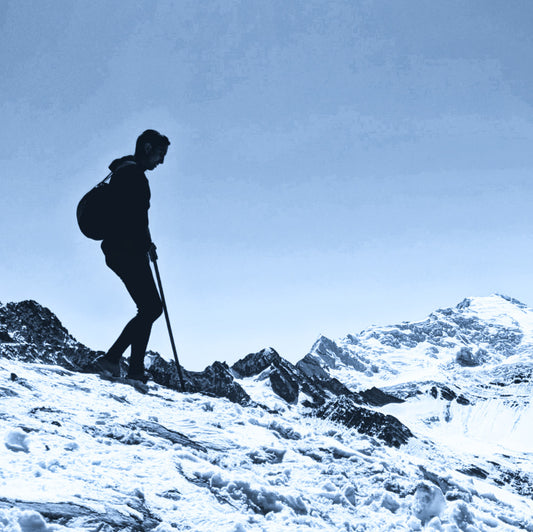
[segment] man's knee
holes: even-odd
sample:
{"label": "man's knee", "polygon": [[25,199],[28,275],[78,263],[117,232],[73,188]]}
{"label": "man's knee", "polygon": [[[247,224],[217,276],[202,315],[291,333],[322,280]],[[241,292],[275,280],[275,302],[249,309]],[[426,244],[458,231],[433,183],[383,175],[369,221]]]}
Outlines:
{"label": "man's knee", "polygon": [[162,304],[160,300],[155,300],[147,304],[143,305],[142,307],[138,309],[138,313],[144,320],[152,322],[156,321],[161,315],[163,311]]}
{"label": "man's knee", "polygon": [[158,301],[156,305],[154,305],[153,311],[153,321],[155,321],[162,315],[163,311],[163,307],[161,301]]}

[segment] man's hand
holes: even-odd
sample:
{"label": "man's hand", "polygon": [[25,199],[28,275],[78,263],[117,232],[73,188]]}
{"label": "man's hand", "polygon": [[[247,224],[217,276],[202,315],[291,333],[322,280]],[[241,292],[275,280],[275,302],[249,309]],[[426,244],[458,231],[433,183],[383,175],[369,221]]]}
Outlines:
{"label": "man's hand", "polygon": [[157,249],[155,244],[152,242],[148,251],[148,255],[151,261],[154,262],[158,259],[157,253],[156,250]]}

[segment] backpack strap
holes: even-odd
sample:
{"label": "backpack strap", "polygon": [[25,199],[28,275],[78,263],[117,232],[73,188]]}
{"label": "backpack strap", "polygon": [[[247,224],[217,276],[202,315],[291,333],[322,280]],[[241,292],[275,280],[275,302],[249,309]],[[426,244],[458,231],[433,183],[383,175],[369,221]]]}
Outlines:
{"label": "backpack strap", "polygon": [[115,170],[110,172],[103,180],[96,185],[96,187],[100,187],[99,186],[104,184],[107,180],[110,180],[114,173],[123,168],[126,166],[133,164],[138,164],[134,161],[124,161],[123,163],[118,166]]}
{"label": "backpack strap", "polygon": [[110,179],[113,174],[113,172],[110,172],[106,177],[95,186],[95,188],[100,186],[104,184],[108,179]]}

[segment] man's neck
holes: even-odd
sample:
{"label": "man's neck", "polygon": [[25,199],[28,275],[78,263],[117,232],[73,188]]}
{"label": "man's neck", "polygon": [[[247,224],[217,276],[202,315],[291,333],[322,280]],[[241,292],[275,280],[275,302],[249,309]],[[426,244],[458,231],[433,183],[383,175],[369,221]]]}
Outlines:
{"label": "man's neck", "polygon": [[135,156],[134,155],[134,159],[137,165],[141,168],[143,172],[147,170],[146,161],[145,162],[142,158]]}

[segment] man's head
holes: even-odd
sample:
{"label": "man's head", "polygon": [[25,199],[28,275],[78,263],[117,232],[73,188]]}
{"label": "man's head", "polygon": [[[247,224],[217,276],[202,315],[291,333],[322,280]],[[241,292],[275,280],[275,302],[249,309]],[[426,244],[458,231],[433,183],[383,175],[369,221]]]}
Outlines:
{"label": "man's head", "polygon": [[167,137],[154,130],[145,130],[137,139],[135,151],[135,158],[138,164],[146,170],[152,170],[159,164],[163,163],[170,142]]}

